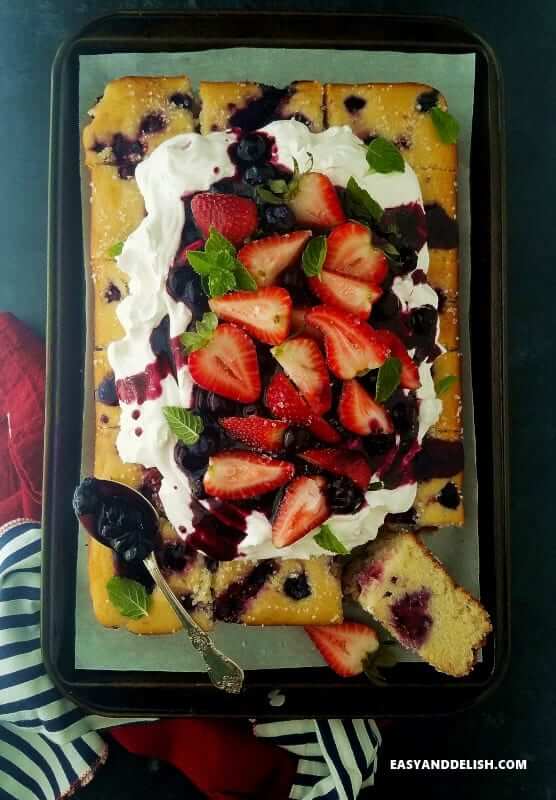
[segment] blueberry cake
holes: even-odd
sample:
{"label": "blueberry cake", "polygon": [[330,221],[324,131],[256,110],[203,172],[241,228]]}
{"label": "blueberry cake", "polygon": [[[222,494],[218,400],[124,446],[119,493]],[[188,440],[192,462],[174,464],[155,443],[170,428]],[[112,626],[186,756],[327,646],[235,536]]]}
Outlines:
{"label": "blueberry cake", "polygon": [[[93,108],[82,138],[91,178],[91,273],[94,301],[95,477],[120,481],[145,493],[160,513],[162,537],[156,555],[172,586],[206,628],[215,620],[253,625],[327,625],[343,621],[340,556],[375,538],[384,525],[402,529],[463,524],[463,461],[459,339],[456,198],[456,146],[441,141],[430,110],[446,111],[446,100],[431,87],[409,84],[328,85],[302,80],[280,89],[256,83],[201,82],[197,97],[184,76],[171,78],[122,78],[110,83]],[[101,623],[150,634],[175,630],[176,618],[155,589],[147,617],[129,621],[112,607],[105,587],[110,577],[127,573],[117,557],[94,540],[90,542],[89,572],[95,612]],[[132,577],[151,586],[141,571]]]}
{"label": "blueberry cake", "polygon": [[466,676],[471,670],[479,652],[492,628],[488,613],[467,591],[455,584],[442,565],[413,532],[385,532],[354,558],[344,574],[344,586],[346,594],[352,597],[406,647],[412,649],[439,671],[455,677]]}

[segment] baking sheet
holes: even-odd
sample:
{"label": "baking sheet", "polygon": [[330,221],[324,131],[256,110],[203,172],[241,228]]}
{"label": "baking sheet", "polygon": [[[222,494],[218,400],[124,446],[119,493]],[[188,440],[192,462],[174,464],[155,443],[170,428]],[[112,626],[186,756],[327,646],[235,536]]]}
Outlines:
{"label": "baking sheet", "polygon": [[[461,346],[463,356],[465,477],[464,490],[466,522],[463,528],[449,528],[423,537],[457,581],[475,595],[479,596],[479,559],[477,505],[477,479],[471,377],[469,325],[470,277],[470,211],[469,172],[475,65],[475,55],[318,50],[265,48],[234,48],[182,53],[128,53],[79,56],[79,131],[88,123],[87,113],[110,80],[125,75],[188,75],[196,88],[200,80],[255,81],[281,86],[300,79],[313,79],[325,82],[420,82],[434,85],[447,98],[450,109],[461,125],[458,146],[458,205],[460,274]],[[95,620],[89,597],[87,573],[87,537],[82,531],[77,561],[75,668],[119,670],[204,672],[203,661],[181,634],[162,636],[137,636],[126,631],[105,629]],[[324,663],[301,628],[254,628],[218,623],[214,635],[215,644],[247,669],[269,669],[320,666]],[[88,357],[85,396],[90,401],[84,411],[83,474],[91,474],[92,447],[94,426],[92,360]],[[89,176],[82,159],[81,166],[84,243],[84,268],[88,274],[89,216]],[[412,654],[399,648],[400,660],[417,660]],[[86,306],[90,309],[89,291]]]}

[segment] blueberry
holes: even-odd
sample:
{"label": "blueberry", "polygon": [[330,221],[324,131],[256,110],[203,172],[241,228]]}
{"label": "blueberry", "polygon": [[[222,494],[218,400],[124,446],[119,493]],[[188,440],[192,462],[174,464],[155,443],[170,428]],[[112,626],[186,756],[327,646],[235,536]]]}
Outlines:
{"label": "blueberry", "polygon": [[108,373],[97,387],[97,398],[102,403],[109,406],[118,406],[118,399],[115,378],[113,373]]}
{"label": "blueberry", "polygon": [[253,199],[256,195],[256,191],[254,186],[234,179],[235,178],[223,178],[213,183],[209,188],[209,191],[217,193],[228,194],[232,194]]}
{"label": "blueberry", "polygon": [[288,206],[284,204],[278,205],[265,205],[263,215],[265,228],[269,231],[273,231],[283,233],[291,231],[295,223],[295,218],[292,212]]}
{"label": "blueberry", "polygon": [[360,111],[364,108],[366,104],[366,100],[360,96],[354,95],[349,95],[344,101],[344,105],[347,111],[352,114],[356,113]]}
{"label": "blueberry", "polygon": [[411,394],[406,396],[401,390],[397,390],[389,399],[386,405],[388,409],[395,429],[401,436],[406,437],[415,433],[418,425],[418,413],[417,402],[415,396]]}
{"label": "blueberry", "polygon": [[382,323],[397,317],[401,310],[401,305],[397,296],[393,292],[389,291],[383,294],[372,306],[371,319],[371,323]]}
{"label": "blueberry", "polygon": [[123,561],[128,562],[142,560],[153,550],[153,533],[141,508],[132,505],[122,497],[104,498],[97,519],[97,533],[100,539],[109,544]]}
{"label": "blueberry", "polygon": [[191,96],[185,93],[180,92],[176,92],[170,96],[169,101],[174,105],[182,108],[186,110],[190,110],[193,104]]}
{"label": "blueberry", "polygon": [[107,286],[103,296],[107,303],[118,302],[121,298],[121,292],[118,286],[111,282]]}
{"label": "blueberry", "polygon": [[254,163],[264,160],[267,155],[268,145],[266,137],[256,133],[247,135],[242,137],[237,146],[236,155],[239,160],[248,163]]}
{"label": "blueberry", "polygon": [[163,115],[155,112],[147,115],[142,119],[140,127],[141,132],[145,134],[150,134],[159,132],[166,127],[167,123]]}
{"label": "blueberry", "polygon": [[328,495],[331,512],[341,514],[354,513],[360,509],[364,502],[364,496],[360,489],[348,478],[344,476],[340,476],[332,479],[328,485]]}
{"label": "blueberry", "polygon": [[85,478],[75,490],[73,498],[73,508],[76,515],[79,516],[96,513],[100,501],[97,482],[95,478]]}
{"label": "blueberry", "polygon": [[364,375],[359,378],[360,382],[366,390],[368,392],[374,397],[376,394],[376,386],[378,378],[378,374],[379,370],[375,369],[376,370],[371,370]]}
{"label": "blueberry", "polygon": [[264,416],[264,407],[257,404],[250,404],[242,406],[241,410],[241,414],[243,417],[260,416]]}
{"label": "blueberry", "polygon": [[184,302],[191,312],[193,316],[193,321],[201,319],[204,313],[209,310],[208,299],[202,287],[199,275],[193,271],[194,270],[188,265],[184,267],[177,267],[170,270],[167,281],[167,291],[174,300]]}
{"label": "blueberry", "polygon": [[415,308],[410,312],[409,321],[410,326],[414,334],[419,337],[430,338],[434,339],[436,335],[437,321],[438,316],[435,308],[429,305],[426,305],[421,307]]}
{"label": "blueberry", "polygon": [[221,432],[217,425],[211,424],[205,424],[205,429],[195,444],[187,446],[180,442],[176,444],[174,452],[176,463],[185,471],[190,472],[205,468],[211,455],[217,452],[220,448],[222,437]]}
{"label": "blueberry", "polygon": [[311,434],[307,429],[303,428],[292,427],[287,429],[284,436],[283,445],[286,452],[290,454],[308,449],[313,442],[313,438]]}
{"label": "blueberry", "polygon": [[443,506],[450,509],[457,509],[460,503],[460,497],[458,489],[453,482],[447,482],[437,497],[439,503]]}
{"label": "blueberry", "polygon": [[373,434],[363,437],[363,446],[368,456],[372,457],[384,455],[395,446],[395,434]]}
{"label": "blueberry", "polygon": [[299,574],[291,575],[284,581],[283,588],[285,594],[289,597],[297,601],[305,598],[311,595],[311,589],[305,572]]}
{"label": "blueberry", "polygon": [[177,542],[166,542],[163,548],[160,556],[160,560],[163,568],[176,572],[183,572],[187,564],[190,555],[186,546],[183,542],[175,541]]}
{"label": "blueberry", "polygon": [[248,167],[243,174],[243,179],[249,184],[254,186],[264,184],[273,179],[275,174],[273,167],[269,165],[259,165],[255,164]]}
{"label": "blueberry", "polygon": [[438,90],[433,89],[431,90],[420,94],[417,98],[416,105],[416,109],[421,112],[425,113],[429,111],[438,104],[439,94]]}
{"label": "blueberry", "polygon": [[216,416],[236,416],[240,407],[234,401],[224,398],[213,392],[208,392],[197,386],[194,387],[193,401],[192,405],[199,411]]}
{"label": "blueberry", "polygon": [[144,153],[143,145],[139,141],[130,139],[122,134],[118,133],[114,135],[112,143],[112,149],[117,165],[122,166],[128,164],[136,164],[142,157]]}

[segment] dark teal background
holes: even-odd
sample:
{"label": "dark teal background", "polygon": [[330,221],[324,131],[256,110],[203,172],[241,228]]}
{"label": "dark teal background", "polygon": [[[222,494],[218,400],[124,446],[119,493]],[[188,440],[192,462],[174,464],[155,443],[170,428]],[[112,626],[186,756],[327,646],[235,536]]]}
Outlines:
{"label": "dark teal background", "polygon": [[[387,791],[408,788],[412,796],[432,798],[499,798],[556,799],[555,763],[556,657],[554,614],[556,551],[553,496],[556,474],[553,457],[556,434],[554,419],[555,304],[556,277],[555,239],[556,63],[556,6],[549,2],[482,1],[317,3],[223,2],[95,2],[91,0],[0,0],[0,51],[1,141],[0,240],[2,263],[0,274],[0,309],[12,311],[39,332],[44,332],[46,307],[46,236],[50,65],[60,42],[96,16],[122,9],[211,9],[215,8],[380,11],[452,15],[462,19],[492,45],[500,61],[505,84],[508,157],[508,232],[510,397],[511,421],[513,568],[513,652],[510,671],[502,687],[480,707],[450,720],[407,721],[387,728],[378,786],[369,796],[383,797]],[[119,800],[157,797],[163,800],[196,796],[179,775],[165,767],[135,759],[114,746],[111,759],[80,797]],[[389,771],[388,758],[528,758],[527,772],[402,773]]]}

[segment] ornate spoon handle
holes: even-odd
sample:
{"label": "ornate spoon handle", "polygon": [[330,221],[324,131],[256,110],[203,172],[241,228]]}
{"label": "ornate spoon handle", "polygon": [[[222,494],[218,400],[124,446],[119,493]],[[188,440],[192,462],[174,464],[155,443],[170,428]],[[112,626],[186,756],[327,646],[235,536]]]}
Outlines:
{"label": "ornate spoon handle", "polygon": [[172,607],[178,617],[195,649],[201,653],[208,668],[208,676],[215,687],[230,693],[236,694],[240,692],[243,684],[244,676],[243,670],[232,660],[215,648],[208,634],[198,625],[184,608],[166,581],[159,568],[153,552],[145,558],[143,562],[153,579]]}

